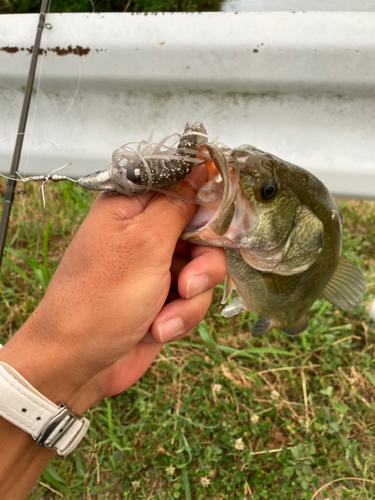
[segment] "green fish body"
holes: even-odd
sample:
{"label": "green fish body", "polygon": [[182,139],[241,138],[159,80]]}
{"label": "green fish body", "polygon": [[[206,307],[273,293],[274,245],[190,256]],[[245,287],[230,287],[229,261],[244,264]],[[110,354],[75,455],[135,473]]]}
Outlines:
{"label": "green fish body", "polygon": [[248,145],[225,151],[219,149],[212,145],[206,145],[217,171],[198,193],[196,200],[202,205],[184,233],[183,239],[199,244],[224,247],[228,274],[225,283],[223,304],[234,289],[238,296],[222,310],[223,316],[228,317],[245,310],[255,311],[260,317],[252,330],[253,336],[258,336],[277,326],[292,337],[307,329],[306,313],[318,297],[323,297],[341,309],[349,309],[361,299],[365,286],[363,275],[350,260],[341,255],[342,227],[338,209],[328,190],[317,178],[307,171]]}

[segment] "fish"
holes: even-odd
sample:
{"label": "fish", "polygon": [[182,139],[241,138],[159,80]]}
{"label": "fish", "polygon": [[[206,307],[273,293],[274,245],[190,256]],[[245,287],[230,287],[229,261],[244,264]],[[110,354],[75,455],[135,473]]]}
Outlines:
{"label": "fish", "polygon": [[209,174],[209,179],[198,192],[194,201],[199,205],[199,209],[182,234],[182,239],[195,244],[224,248],[227,269],[222,304],[226,304],[233,290],[237,293],[236,297],[223,308],[222,315],[227,318],[245,311],[254,311],[259,317],[252,329],[252,336],[258,337],[277,327],[292,338],[308,328],[307,312],[319,296],[343,311],[350,309],[362,298],[365,288],[365,280],[360,270],[342,254],[342,224],[338,208],[330,193],[321,181],[308,171],[247,144],[230,150],[208,142],[197,149],[209,154],[209,159],[205,161]]}

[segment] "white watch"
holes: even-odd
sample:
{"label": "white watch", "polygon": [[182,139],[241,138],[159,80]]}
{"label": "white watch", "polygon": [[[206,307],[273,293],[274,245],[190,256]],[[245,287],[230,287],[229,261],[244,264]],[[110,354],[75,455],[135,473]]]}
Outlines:
{"label": "white watch", "polygon": [[31,435],[38,444],[46,448],[56,450],[58,455],[65,456],[75,449],[87,431],[89,424],[89,420],[76,414],[72,411],[68,410],[64,404],[57,405],[46,398],[30,384],[13,368],[4,362],[0,362],[0,416],[4,418]]}

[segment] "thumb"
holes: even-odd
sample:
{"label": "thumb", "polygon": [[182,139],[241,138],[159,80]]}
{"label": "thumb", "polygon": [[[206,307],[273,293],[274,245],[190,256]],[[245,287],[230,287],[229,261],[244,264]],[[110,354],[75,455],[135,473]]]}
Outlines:
{"label": "thumb", "polygon": [[[152,199],[143,213],[151,231],[155,234],[162,237],[165,242],[176,242],[182,233],[184,229],[197,210],[198,206],[192,203],[163,194],[160,194]],[[200,187],[207,181],[208,175],[206,166],[203,164],[195,166],[190,174],[176,186],[172,190],[180,196],[193,200]]]}

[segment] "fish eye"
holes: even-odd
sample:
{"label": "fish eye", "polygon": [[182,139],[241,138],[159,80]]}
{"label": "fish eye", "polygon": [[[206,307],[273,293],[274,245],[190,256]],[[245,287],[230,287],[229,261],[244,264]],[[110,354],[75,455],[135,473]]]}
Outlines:
{"label": "fish eye", "polygon": [[264,200],[268,200],[273,199],[277,192],[277,185],[275,181],[271,179],[268,179],[260,186],[259,191],[262,199]]}

